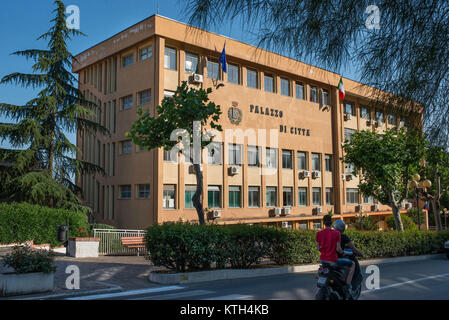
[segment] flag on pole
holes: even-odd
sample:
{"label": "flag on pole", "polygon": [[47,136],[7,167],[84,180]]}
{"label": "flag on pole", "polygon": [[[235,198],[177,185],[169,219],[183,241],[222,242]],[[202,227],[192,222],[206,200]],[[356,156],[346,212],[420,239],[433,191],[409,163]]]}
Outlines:
{"label": "flag on pole", "polygon": [[225,47],[226,45],[226,40],[224,46],[224,47],[220,57],[219,60],[220,64],[221,62],[223,72],[227,73],[227,63]]}
{"label": "flag on pole", "polygon": [[340,81],[338,85],[340,101],[343,101],[345,97],[345,92],[342,78],[341,76]]}
{"label": "flag on pole", "polygon": [[428,202],[424,205],[423,209],[427,211],[428,213],[430,209],[430,206]]}

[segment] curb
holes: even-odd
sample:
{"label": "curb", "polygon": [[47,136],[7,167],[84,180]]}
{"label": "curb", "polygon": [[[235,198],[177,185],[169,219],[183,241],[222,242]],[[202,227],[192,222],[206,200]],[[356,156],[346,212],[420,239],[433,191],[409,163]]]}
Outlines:
{"label": "curb", "polygon": [[[167,274],[151,272],[148,277],[151,282],[168,285],[179,284],[186,284],[222,280],[259,277],[288,274],[292,273],[315,272],[317,271],[320,265],[318,264],[311,264],[309,265],[285,266],[281,267],[254,269],[232,269],[205,271]],[[443,255],[441,254],[434,254],[430,255],[413,256],[390,258],[366,260],[360,261],[360,265],[363,266],[375,264],[380,264],[395,263],[413,261],[419,261],[431,259],[435,259]]]}
{"label": "curb", "polygon": [[22,296],[11,297],[7,300],[41,300],[54,299],[58,300],[59,299],[63,299],[71,297],[85,296],[90,295],[106,293],[110,293],[119,292],[123,291],[123,288],[119,286],[114,285],[110,285],[109,284],[110,288],[102,289],[97,289],[82,291],[77,290],[73,290],[73,292],[54,294],[47,295],[43,296],[39,296],[27,297],[22,298]]}

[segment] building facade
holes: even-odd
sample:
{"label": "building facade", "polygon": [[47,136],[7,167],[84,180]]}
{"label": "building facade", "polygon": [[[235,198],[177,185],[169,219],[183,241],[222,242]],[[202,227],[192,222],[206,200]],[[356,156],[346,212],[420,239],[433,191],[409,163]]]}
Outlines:
{"label": "building facade", "polygon": [[[202,165],[204,178],[203,205],[216,215],[207,217],[219,224],[244,223],[278,225],[286,228],[305,229],[320,228],[323,216],[332,210],[334,217],[351,221],[360,210],[381,219],[381,227],[386,228],[385,217],[392,214],[390,209],[361,194],[358,189],[359,177],[350,174],[351,170],[340,160],[343,155],[342,143],[358,130],[375,130],[379,132],[391,127],[407,126],[417,120],[382,109],[369,108],[369,89],[349,79],[343,79],[346,95],[344,101],[340,101],[337,86],[340,78],[337,74],[209,32],[193,28],[176,21],[155,15],[79,54],[73,64],[73,72],[79,73],[79,87],[86,97],[100,106],[90,120],[99,122],[110,131],[109,135],[78,130],[76,143],[82,152],[77,157],[98,164],[105,169],[106,175],[84,175],[76,179],[85,192],[84,202],[92,208],[97,222],[110,224],[123,228],[144,228],[152,224],[170,221],[194,221],[198,219],[191,200],[196,187],[196,178],[189,163],[183,162],[183,156],[172,156],[164,150],[141,150],[125,136],[134,121],[138,119],[137,108],[148,108],[152,115],[165,96],[171,96],[182,81],[187,81],[191,87],[215,88],[210,97],[222,110],[220,121],[224,131],[204,152]],[[218,60],[226,40],[227,73],[223,73]]]}

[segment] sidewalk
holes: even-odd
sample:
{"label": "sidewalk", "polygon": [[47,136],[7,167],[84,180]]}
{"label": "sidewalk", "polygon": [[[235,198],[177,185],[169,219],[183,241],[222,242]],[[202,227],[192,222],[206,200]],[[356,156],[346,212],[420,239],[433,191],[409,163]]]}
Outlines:
{"label": "sidewalk", "polygon": [[[151,283],[148,279],[150,272],[161,268],[155,267],[143,257],[131,256],[104,256],[96,258],[91,258],[77,259],[58,254],[55,258],[56,271],[55,276],[55,290],[51,292],[34,295],[11,297],[4,297],[0,299],[15,299],[32,298],[39,299],[40,297],[58,295],[64,296],[75,295],[83,295],[90,292],[112,292],[154,287],[158,285]],[[70,265],[75,265],[79,267],[80,271],[80,290],[70,290],[66,289],[66,278],[71,275],[65,273],[66,267]],[[3,256],[10,250],[0,249],[0,273],[11,272],[11,270],[3,266]]]}

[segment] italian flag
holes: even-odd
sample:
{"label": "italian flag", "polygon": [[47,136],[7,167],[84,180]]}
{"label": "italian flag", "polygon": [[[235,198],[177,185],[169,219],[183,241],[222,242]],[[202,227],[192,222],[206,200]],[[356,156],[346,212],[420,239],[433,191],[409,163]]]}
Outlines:
{"label": "italian flag", "polygon": [[340,101],[343,101],[345,96],[345,92],[342,78],[341,76],[340,81],[338,85]]}

